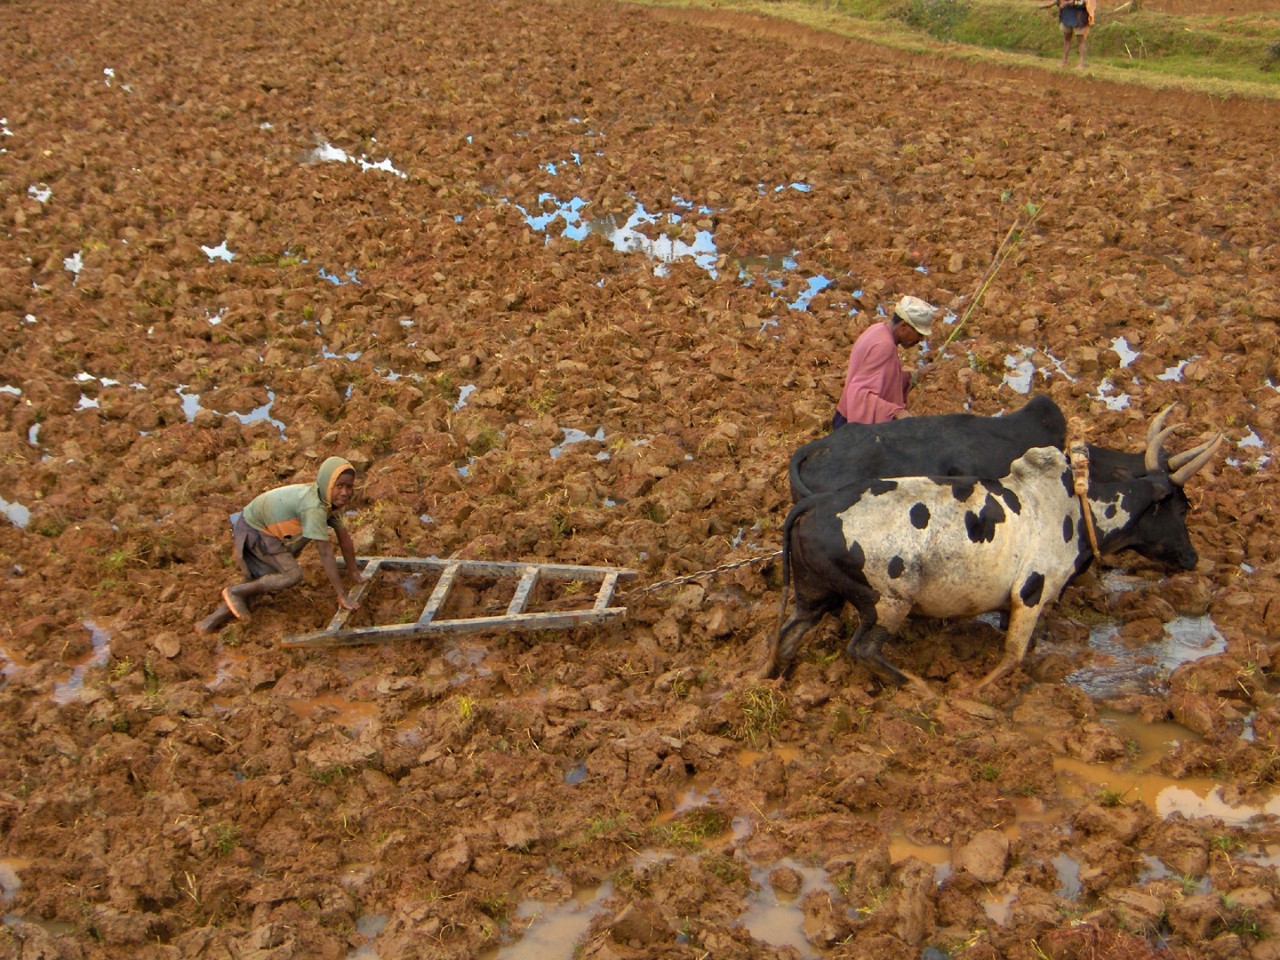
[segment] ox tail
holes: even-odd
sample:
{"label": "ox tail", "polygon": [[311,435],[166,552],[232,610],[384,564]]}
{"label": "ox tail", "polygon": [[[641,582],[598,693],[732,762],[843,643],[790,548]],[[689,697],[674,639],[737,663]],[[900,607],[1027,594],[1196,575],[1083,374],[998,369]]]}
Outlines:
{"label": "ox tail", "polygon": [[805,445],[795,452],[789,461],[789,481],[792,498],[794,503],[798,503],[805,498],[812,495],[813,491],[807,487],[801,476],[801,470],[809,455],[809,445]]}
{"label": "ox tail", "polygon": [[791,508],[782,528],[782,590],[780,612],[779,617],[781,623],[785,618],[790,591],[790,581],[791,530],[796,520],[807,508],[805,503],[802,501]]}

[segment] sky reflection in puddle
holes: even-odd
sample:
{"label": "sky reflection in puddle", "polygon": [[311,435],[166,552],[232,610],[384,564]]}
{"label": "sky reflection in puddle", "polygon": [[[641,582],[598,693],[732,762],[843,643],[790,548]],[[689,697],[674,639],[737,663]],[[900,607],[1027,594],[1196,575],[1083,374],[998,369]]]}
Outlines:
{"label": "sky reflection in puddle", "polygon": [[182,408],[187,422],[191,423],[202,409],[216,415],[234,417],[246,425],[258,422],[267,422],[278,430],[283,439],[286,435],[286,428],[284,423],[269,415],[275,399],[274,391],[267,389],[268,401],[246,413],[232,411],[224,413],[204,407],[200,404],[200,394],[186,393],[188,384],[179,384],[175,391],[182,400]]}
{"label": "sky reflection in puddle", "polygon": [[[564,452],[564,448],[571,445],[590,441],[604,443],[605,436],[603,427],[598,428],[595,432],[590,434],[574,428],[561,427],[564,436],[560,443],[550,449],[550,455],[552,459],[556,459]],[[596,455],[596,460],[609,460],[610,454],[606,451],[599,451]]]}
{"label": "sky reflection in puddle", "polygon": [[30,509],[18,502],[9,502],[0,496],[0,511],[9,522],[21,529],[25,529],[28,525],[30,520]]}
{"label": "sky reflection in puddle", "polygon": [[580,940],[587,932],[591,922],[613,892],[612,884],[607,881],[597,887],[586,887],[575,890],[573,897],[563,903],[551,904],[536,900],[528,900],[521,903],[514,912],[517,919],[531,921],[518,940],[495,949],[484,950],[478,956],[480,960],[571,960],[576,956]]}
{"label": "sky reflection in puddle", "polygon": [[84,687],[84,676],[88,669],[105,666],[110,657],[110,633],[90,620],[83,620],[82,625],[91,633],[92,651],[82,662],[73,666],[71,676],[65,681],[55,683],[54,687],[53,698],[56,703],[65,704],[80,697]]}
{"label": "sky reflection in puddle", "polygon": [[389,157],[379,161],[371,161],[363,154],[358,158],[352,157],[344,150],[334,146],[327,142],[323,142],[304,157],[304,162],[317,163],[348,163],[358,165],[364,172],[375,171],[389,172],[402,179],[407,179],[407,175],[393,166]]}
{"label": "sky reflection in puddle", "polygon": [[[813,890],[834,890],[833,885],[823,870],[785,859],[771,866],[752,865],[751,875],[758,887],[748,895],[746,909],[739,919],[754,939],[780,947],[793,947],[804,960],[814,960],[820,955],[808,939],[806,928],[806,916],[798,904]],[[789,894],[776,890],[768,877],[777,868],[793,869],[801,878],[801,887],[797,893]]]}
{"label": "sky reflection in puddle", "polygon": [[1209,616],[1196,617],[1179,617],[1165,624],[1162,638],[1158,641],[1130,646],[1121,641],[1119,625],[1112,623],[1099,624],[1090,629],[1089,644],[1095,655],[1092,662],[1067,676],[1065,681],[1081,688],[1093,699],[1104,700],[1130,694],[1158,694],[1165,691],[1168,676],[1180,665],[1223,652],[1227,642]]}

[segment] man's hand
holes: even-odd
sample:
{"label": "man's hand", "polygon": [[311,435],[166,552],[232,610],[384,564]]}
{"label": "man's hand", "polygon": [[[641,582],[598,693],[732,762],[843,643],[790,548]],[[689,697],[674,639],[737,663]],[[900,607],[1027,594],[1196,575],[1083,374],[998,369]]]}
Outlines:
{"label": "man's hand", "polygon": [[350,599],[345,593],[338,596],[338,604],[340,608],[350,611],[354,611],[359,609],[359,603]]}

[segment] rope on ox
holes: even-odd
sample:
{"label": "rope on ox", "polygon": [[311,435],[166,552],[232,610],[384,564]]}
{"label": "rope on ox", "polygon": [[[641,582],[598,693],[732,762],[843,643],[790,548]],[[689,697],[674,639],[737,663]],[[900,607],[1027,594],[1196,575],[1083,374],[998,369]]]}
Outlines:
{"label": "rope on ox", "polygon": [[1069,421],[1068,444],[1069,460],[1073,475],[1073,490],[1079,500],[1090,545],[1095,559],[1101,561],[1101,555],[1098,544],[1092,511],[1088,498],[1089,472],[1089,458],[1087,444],[1084,438],[1085,429],[1082,419],[1073,416]]}

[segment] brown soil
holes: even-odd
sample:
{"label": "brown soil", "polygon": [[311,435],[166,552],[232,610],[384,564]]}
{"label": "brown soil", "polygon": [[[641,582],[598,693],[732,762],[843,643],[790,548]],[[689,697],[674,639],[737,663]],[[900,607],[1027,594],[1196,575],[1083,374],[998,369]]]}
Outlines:
{"label": "brown soil", "polygon": [[[1165,816],[1142,796],[1069,787],[1054,768],[1089,767],[1101,783],[1135,763],[1127,728],[1181,723],[1155,772],[1177,782],[1213,782],[1234,808],[1273,806],[1280,778],[1275,464],[1280,185],[1277,109],[1123,90],[1062,76],[966,71],[737,16],[690,15],[584,1],[166,4],[2,3],[0,61],[5,64],[0,251],[0,496],[25,526],[0,521],[4,611],[0,697],[0,956],[32,958],[392,958],[492,956],[531,924],[521,905],[601,890],[580,958],[1280,957],[1275,816],[1242,826],[1200,814]],[[1030,345],[1063,365],[1036,385],[1089,423],[1095,442],[1135,449],[1152,414],[1176,399],[1185,445],[1224,429],[1226,449],[1191,485],[1198,569],[1173,576],[1127,554],[1109,559],[1138,585],[1119,595],[1092,572],[1066,590],[1028,664],[977,703],[965,690],[997,661],[999,636],[983,623],[916,622],[890,656],[932,681],[936,701],[884,688],[844,657],[834,622],[814,633],[785,685],[755,681],[780,605],[779,569],[766,560],[646,590],[667,580],[773,554],[787,507],[787,455],[826,428],[851,340],[875,310],[910,292],[962,314],[1020,209],[1030,202],[1043,208],[912,405],[917,412],[1006,411],[1024,400],[1003,383],[1006,356]],[[613,565],[636,569],[624,621],[592,630],[409,642],[339,651],[285,651],[280,638],[327,623],[332,599],[315,555],[302,586],[210,639],[192,631],[231,577],[226,515],[266,487],[309,477],[327,454],[346,454],[363,472],[353,524],[359,552]],[[1146,644],[1171,617],[1210,613],[1227,650],[1178,669],[1163,691],[1100,704],[1062,677],[1091,661],[1088,625],[1117,618],[1129,643]],[[656,276],[652,257],[529,227],[541,193],[589,200],[588,215],[682,214],[646,228],[651,239],[714,231],[716,275],[685,258]],[[760,897],[794,897],[808,940],[776,947],[740,921]],[[392,585],[371,598],[360,616],[389,623],[424,596]],[[404,173],[314,159],[322,142]],[[836,281],[803,311],[787,307],[817,274]],[[1105,377],[1132,403],[1114,412],[1096,397]],[[605,436],[552,451],[568,428]],[[474,611],[494,600],[482,585],[458,595]],[[1124,367],[1110,343],[1120,336],[1140,356]],[[271,401],[272,422],[235,418]],[[1189,358],[1182,383],[1159,375]]]}

